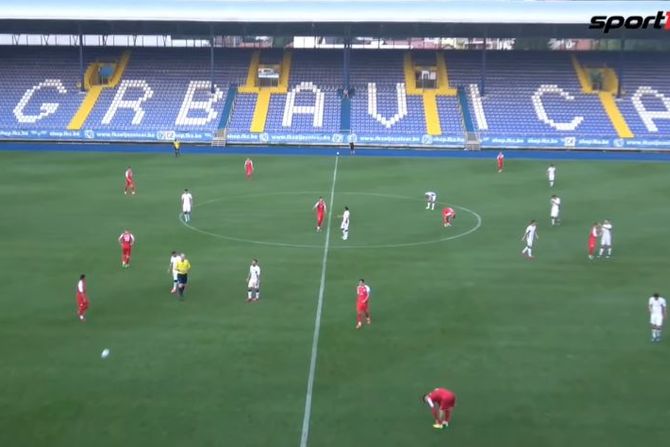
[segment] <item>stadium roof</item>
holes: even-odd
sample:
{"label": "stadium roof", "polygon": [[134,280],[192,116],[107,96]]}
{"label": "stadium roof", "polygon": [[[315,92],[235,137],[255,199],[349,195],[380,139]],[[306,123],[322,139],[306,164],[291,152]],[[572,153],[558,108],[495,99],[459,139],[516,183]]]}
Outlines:
{"label": "stadium roof", "polygon": [[[599,32],[587,29],[593,15],[652,15],[669,7],[666,1],[518,0],[288,0],[116,0],[112,2],[96,2],[88,0],[26,0],[20,1],[0,0],[0,32],[19,33],[76,33],[80,26],[85,33],[176,34],[208,35],[211,29],[217,34],[240,35],[337,35],[347,33],[362,36],[450,36],[463,37],[489,35],[499,37],[538,36],[603,37]],[[648,30],[633,32],[635,38],[661,38],[665,34]]]}

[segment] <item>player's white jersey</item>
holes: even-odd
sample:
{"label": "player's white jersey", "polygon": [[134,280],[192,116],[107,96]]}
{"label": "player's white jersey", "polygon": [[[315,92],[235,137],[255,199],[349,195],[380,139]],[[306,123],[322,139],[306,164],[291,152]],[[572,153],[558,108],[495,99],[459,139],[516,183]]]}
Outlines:
{"label": "player's white jersey", "polygon": [[601,225],[601,238],[600,242],[601,246],[610,246],[612,243],[612,231],[613,227],[611,223],[607,222],[606,222]]}
{"label": "player's white jersey", "polygon": [[348,229],[350,221],[350,212],[349,210],[345,210],[342,216],[342,220],[341,227],[343,229]]}
{"label": "player's white jersey", "polygon": [[179,255],[172,255],[170,258],[170,268],[172,272],[173,278],[176,279],[177,275],[177,264],[181,259]]}
{"label": "player's white jersey", "polygon": [[555,178],[556,172],[556,168],[555,166],[551,166],[547,168],[547,176],[549,180],[554,180]]}
{"label": "player's white jersey", "polygon": [[524,237],[527,246],[532,247],[533,243],[536,238],[536,228],[537,228],[535,224],[531,224],[529,225],[528,225],[525,231]]}
{"label": "player's white jersey", "polygon": [[435,202],[437,198],[437,194],[434,192],[433,192],[430,191],[425,193],[426,200],[429,202]]}
{"label": "player's white jersey", "polygon": [[248,287],[251,288],[257,288],[259,287],[261,272],[260,266],[257,264],[255,265],[250,265],[249,272]]}
{"label": "player's white jersey", "polygon": [[551,211],[550,210],[551,217],[555,218],[558,217],[560,209],[561,201],[562,200],[558,197],[554,197],[550,199]]}
{"label": "player's white jersey", "polygon": [[666,303],[666,299],[662,297],[656,298],[652,296],[649,299],[649,310],[651,314],[657,314],[664,315],[667,304]]}
{"label": "player's white jersey", "polygon": [[184,192],[181,196],[182,206],[182,210],[185,212],[190,212],[192,208],[193,198],[192,194],[189,192]]}

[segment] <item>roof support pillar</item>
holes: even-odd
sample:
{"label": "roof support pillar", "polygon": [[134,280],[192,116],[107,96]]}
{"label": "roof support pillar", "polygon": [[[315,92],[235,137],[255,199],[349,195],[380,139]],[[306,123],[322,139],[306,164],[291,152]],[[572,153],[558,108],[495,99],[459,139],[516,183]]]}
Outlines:
{"label": "roof support pillar", "polygon": [[618,79],[616,98],[620,98],[623,90],[624,68],[624,58],[625,42],[625,38],[622,36],[620,39],[620,44],[618,66],[618,71],[617,75]]}
{"label": "roof support pillar", "polygon": [[481,65],[480,78],[480,93],[483,97],[485,94],[485,87],[486,73],[487,67],[486,69],[487,43],[487,37],[485,34],[483,41]]}
{"label": "roof support pillar", "polygon": [[211,24],[210,27],[210,90],[213,95],[215,93],[214,78],[214,42],[213,29]]}
{"label": "roof support pillar", "polygon": [[79,51],[80,73],[80,85],[81,83],[80,89],[82,92],[85,91],[85,72],[84,61],[83,48],[84,44],[83,39],[83,35],[81,29],[81,24],[78,28],[79,34]]}

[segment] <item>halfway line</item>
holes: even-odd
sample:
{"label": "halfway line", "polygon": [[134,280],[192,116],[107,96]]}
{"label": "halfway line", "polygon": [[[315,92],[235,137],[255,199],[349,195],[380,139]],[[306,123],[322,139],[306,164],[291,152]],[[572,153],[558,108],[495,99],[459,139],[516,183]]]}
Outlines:
{"label": "halfway line", "polygon": [[334,166],[330,198],[329,202],[327,228],[326,228],[324,249],[322,261],[322,267],[315,320],[308,377],[301,437],[300,443],[300,447],[307,447],[309,435],[313,390],[315,377],[317,356],[318,352],[318,342],[319,338],[324,294],[328,252],[330,245],[330,234],[333,211],[333,205],[339,158],[340,157],[336,157]]}

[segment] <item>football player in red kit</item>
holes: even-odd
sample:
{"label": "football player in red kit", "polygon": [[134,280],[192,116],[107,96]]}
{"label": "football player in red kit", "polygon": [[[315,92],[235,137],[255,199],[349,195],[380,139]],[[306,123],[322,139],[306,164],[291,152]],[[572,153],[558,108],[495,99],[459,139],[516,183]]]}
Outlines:
{"label": "football player in red kit", "polygon": [[86,313],[89,306],[89,300],[87,294],[85,274],[81,274],[76,289],[77,313],[78,317],[81,321],[85,321],[86,317]]}
{"label": "football player in red kit", "polygon": [[600,226],[596,221],[592,226],[589,234],[588,243],[588,255],[589,259],[594,259],[596,249],[598,236],[600,235]]}
{"label": "football player in red kit", "polygon": [[447,207],[442,210],[443,227],[447,227],[451,225],[456,216],[456,214],[455,210],[449,207]]}
{"label": "football player in red kit", "polygon": [[454,392],[443,388],[437,388],[421,397],[421,401],[426,403],[431,409],[435,422],[433,427],[437,429],[441,429],[444,427],[448,427],[453,410],[456,404],[456,396]]}
{"label": "football player in red kit", "polygon": [[128,194],[129,191],[133,196],[135,193],[135,184],[134,179],[133,172],[130,166],[129,165],[127,169],[125,172],[125,183],[124,194]]}
{"label": "football player in red kit", "polygon": [[122,249],[122,267],[125,268],[129,267],[131,255],[132,248],[134,244],[135,240],[134,235],[127,230],[125,230],[118,238],[119,243]]}
{"label": "football player in red kit", "polygon": [[498,173],[502,172],[504,167],[504,155],[502,151],[500,151],[496,158],[497,162],[497,165]]}
{"label": "football player in red kit", "polygon": [[356,290],[357,296],[357,310],[356,325],[356,329],[360,329],[362,326],[362,320],[365,316],[367,325],[371,324],[371,320],[369,310],[369,303],[370,289],[368,285],[366,285],[364,279],[360,279],[359,283]]}
{"label": "football player in red kit", "polygon": [[252,160],[249,158],[247,158],[244,163],[245,174],[247,179],[251,179],[253,175],[254,168]]}
{"label": "football player in red kit", "polygon": [[326,204],[322,197],[321,196],[313,207],[313,209],[316,209],[316,215],[317,221],[316,230],[321,231],[322,226],[325,215],[327,208]]}

